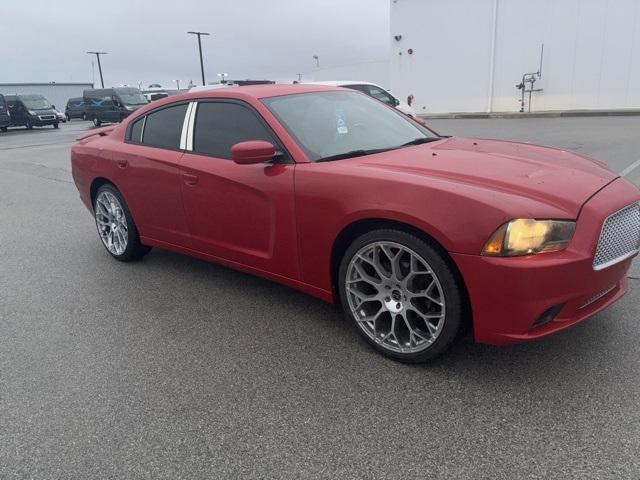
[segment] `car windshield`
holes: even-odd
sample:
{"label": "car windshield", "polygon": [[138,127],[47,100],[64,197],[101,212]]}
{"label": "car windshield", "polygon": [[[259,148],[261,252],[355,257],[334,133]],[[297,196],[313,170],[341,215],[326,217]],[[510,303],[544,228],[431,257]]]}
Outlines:
{"label": "car windshield", "polygon": [[142,105],[148,103],[144,96],[138,92],[125,92],[119,91],[118,96],[121,101],[124,105]]}
{"label": "car windshield", "polygon": [[51,108],[51,104],[43,97],[39,95],[21,95],[20,98],[25,106],[29,109],[47,109]]}
{"label": "car windshield", "polygon": [[360,93],[344,91],[323,91],[267,98],[263,102],[298,142],[306,152],[311,161],[320,161],[347,158],[399,148],[408,145],[428,142],[439,138],[432,132],[378,101]]}

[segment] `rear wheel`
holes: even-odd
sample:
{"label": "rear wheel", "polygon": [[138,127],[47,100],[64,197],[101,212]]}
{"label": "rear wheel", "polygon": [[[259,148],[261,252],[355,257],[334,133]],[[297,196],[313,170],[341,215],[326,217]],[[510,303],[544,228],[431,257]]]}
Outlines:
{"label": "rear wheel", "polygon": [[453,342],[463,322],[464,306],[462,290],[454,274],[441,255],[434,247],[416,236],[397,230],[376,230],[367,233],[356,239],[347,250],[342,260],[339,273],[339,283],[341,301],[344,310],[360,335],[379,352],[402,362],[413,363],[425,362],[443,353]]}
{"label": "rear wheel", "polygon": [[8,130],[8,127],[4,126],[6,127],[0,127],[0,131],[5,132],[9,131]]}
{"label": "rear wheel", "polygon": [[97,116],[93,116],[92,120],[95,127],[100,127],[101,125],[101,121]]}
{"label": "rear wheel", "polygon": [[98,189],[94,203],[95,221],[100,238],[107,251],[117,260],[126,262],[140,259],[149,252],[151,248],[140,243],[139,233],[129,210],[120,192],[112,184],[105,184]]}
{"label": "rear wheel", "polygon": [[59,123],[54,123],[53,125],[54,129],[58,129],[59,127]]}

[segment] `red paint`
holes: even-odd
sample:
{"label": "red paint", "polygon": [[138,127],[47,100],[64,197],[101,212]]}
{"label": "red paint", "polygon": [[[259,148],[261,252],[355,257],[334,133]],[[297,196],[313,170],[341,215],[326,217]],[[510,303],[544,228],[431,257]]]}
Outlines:
{"label": "red paint", "polygon": [[[352,159],[311,164],[305,153],[260,101],[263,97],[339,89],[313,85],[261,85],[199,92],[160,100],[137,111],[120,125],[87,132],[72,149],[72,172],[82,200],[92,211],[91,186],[96,178],[106,178],[122,191],[145,243],[210,260],[289,285],[330,302],[336,301],[331,266],[332,250],[340,233],[355,222],[374,219],[402,222],[429,235],[447,251],[462,275],[471,300],[475,334],[478,341],[499,344],[534,339],[568,327],[596,313],[623,295],[627,289],[625,274],[631,259],[595,273],[591,267],[601,224],[610,213],[640,199],[640,191],[601,164],[572,153],[538,146],[497,141],[448,138],[432,143]],[[288,164],[253,163],[262,155],[273,155],[265,142],[247,142],[235,148],[233,161],[124,143],[126,126],[141,115],[164,104],[198,98],[231,98],[248,103],[265,119],[294,161]],[[513,258],[480,257],[482,247],[498,226],[511,219],[522,218],[577,219],[577,231],[568,249],[560,252]],[[529,329],[532,322],[548,308],[561,302],[566,304],[557,319],[537,329]],[[613,286],[612,291],[588,307],[580,309],[587,299]]]}
{"label": "red paint", "polygon": [[276,150],[273,144],[265,141],[257,140],[253,141],[247,141],[238,143],[232,146],[231,151],[233,161],[239,164],[250,164],[261,163],[272,160],[276,154]]}

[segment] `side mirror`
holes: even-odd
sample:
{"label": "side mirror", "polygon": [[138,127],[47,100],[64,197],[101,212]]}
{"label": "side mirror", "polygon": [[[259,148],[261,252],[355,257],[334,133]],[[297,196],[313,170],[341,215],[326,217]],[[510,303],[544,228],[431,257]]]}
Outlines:
{"label": "side mirror", "polygon": [[394,98],[393,101],[394,105],[397,106],[401,103],[400,102],[397,98]]}
{"label": "side mirror", "polygon": [[274,145],[269,142],[260,140],[253,140],[234,144],[231,148],[231,155],[234,162],[238,164],[256,164],[272,160],[276,155],[276,150]]}
{"label": "side mirror", "polygon": [[56,109],[55,105],[51,105],[51,108],[55,110]]}

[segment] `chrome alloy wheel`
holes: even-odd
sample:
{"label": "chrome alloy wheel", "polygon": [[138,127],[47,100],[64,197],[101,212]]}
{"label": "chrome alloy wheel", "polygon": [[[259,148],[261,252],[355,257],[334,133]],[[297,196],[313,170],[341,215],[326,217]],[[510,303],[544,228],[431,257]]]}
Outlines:
{"label": "chrome alloy wheel", "polygon": [[96,223],[101,240],[105,246],[113,255],[120,256],[125,252],[128,242],[128,227],[126,218],[121,204],[117,197],[108,191],[101,191],[97,197],[95,207],[95,215]]}
{"label": "chrome alloy wheel", "polygon": [[382,347],[394,352],[405,353],[415,353],[425,350],[438,338],[444,326],[446,310],[446,302],[441,284],[430,265],[417,253],[411,249],[398,243],[387,241],[381,241],[368,244],[359,250],[352,258],[347,268],[345,289],[350,310],[358,326],[365,334]]}

